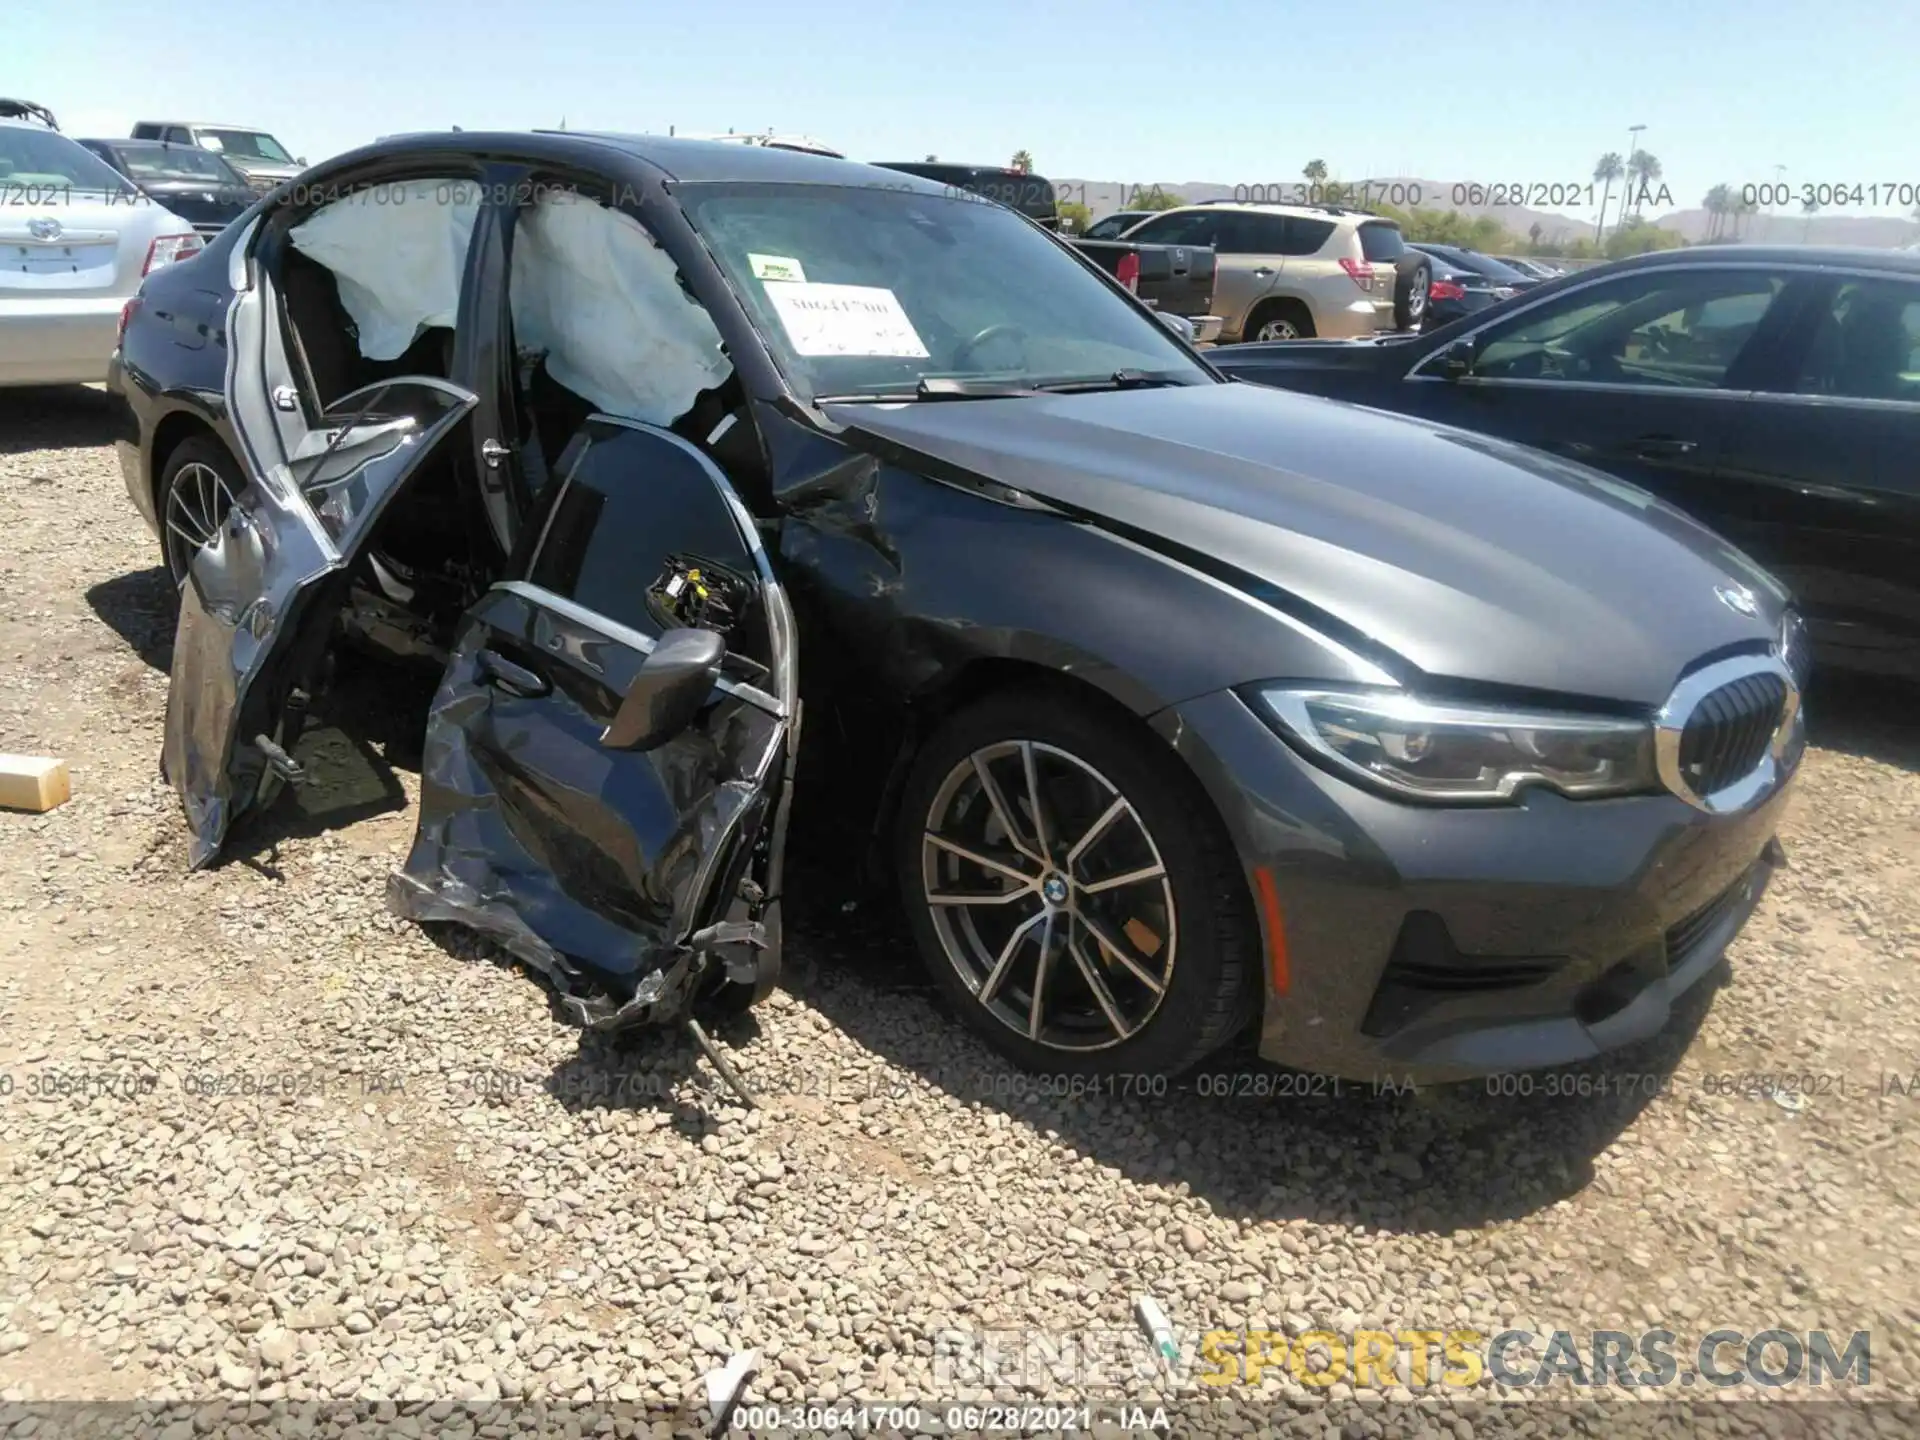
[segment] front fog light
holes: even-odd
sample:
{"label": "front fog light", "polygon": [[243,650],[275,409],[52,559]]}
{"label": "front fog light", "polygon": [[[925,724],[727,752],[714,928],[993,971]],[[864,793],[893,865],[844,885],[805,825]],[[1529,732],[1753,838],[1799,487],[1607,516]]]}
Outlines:
{"label": "front fog light", "polygon": [[1531,783],[1545,785],[1575,798],[1658,789],[1650,723],[1639,720],[1548,711],[1518,711],[1429,700],[1394,692],[1338,692],[1265,687],[1255,693],[1288,737],[1339,772],[1400,796],[1451,802],[1499,802]]}

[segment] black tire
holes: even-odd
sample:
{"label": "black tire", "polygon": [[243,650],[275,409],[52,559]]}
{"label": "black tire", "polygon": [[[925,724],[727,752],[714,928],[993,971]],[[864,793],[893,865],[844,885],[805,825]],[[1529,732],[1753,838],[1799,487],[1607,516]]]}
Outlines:
{"label": "black tire", "polygon": [[[1258,930],[1243,872],[1204,792],[1169,751],[1121,717],[1043,687],[995,692],[950,717],[918,752],[904,788],[895,834],[895,875],[916,943],[935,983],[986,1043],[1019,1065],[1036,1072],[1172,1076],[1188,1069],[1235,1036],[1258,1002]],[[1041,988],[1045,1040],[1035,1040],[978,998],[991,971],[963,979],[961,967],[999,947],[998,932],[982,937],[978,927],[1010,926],[1043,904],[1039,889],[1010,904],[936,907],[928,898],[929,864],[991,871],[957,860],[927,839],[929,827],[960,811],[987,818],[1001,813],[969,769],[977,752],[1024,741],[1035,745],[1044,815],[1063,833],[1044,849],[1057,858],[1068,849],[1067,836],[1087,830],[1086,816],[1116,795],[1132,808],[1080,855],[1067,910],[1057,910],[1050,976]],[[993,1000],[1029,1017],[1040,950],[1030,938],[1020,943]],[[987,762],[1017,826],[1027,826],[1033,807],[1008,793],[998,776],[1025,774],[1023,752]],[[1088,915],[1165,981],[1157,998],[1081,917]],[[1138,861],[1155,860],[1165,874],[1094,895],[1080,886],[1100,886]],[[1138,1026],[1123,1030],[1085,975],[1098,974],[1106,1001]],[[940,893],[974,887],[942,875]],[[1088,806],[1073,803],[1080,792],[1094,797]]]}
{"label": "black tire", "polygon": [[[1242,337],[1243,343],[1257,343],[1263,341],[1315,338],[1316,331],[1311,314],[1305,304],[1295,299],[1268,300],[1257,306],[1247,320]],[[1270,328],[1275,331],[1291,329],[1292,334],[1272,333],[1262,336],[1262,330]]]}
{"label": "black tire", "polygon": [[163,561],[177,591],[187,580],[187,565],[196,551],[181,530],[199,531],[203,520],[216,529],[246,483],[240,466],[221,442],[210,435],[194,435],[181,442],[169,455],[156,485],[155,508]]}
{"label": "black tire", "polygon": [[1397,330],[1406,331],[1419,329],[1425,320],[1428,304],[1428,292],[1431,281],[1431,261],[1418,251],[1408,251],[1396,264],[1394,300],[1394,323]]}

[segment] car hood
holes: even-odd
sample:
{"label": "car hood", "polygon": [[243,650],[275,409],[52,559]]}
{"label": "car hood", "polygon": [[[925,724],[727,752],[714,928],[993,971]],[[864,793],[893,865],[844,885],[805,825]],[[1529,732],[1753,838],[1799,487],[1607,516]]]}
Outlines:
{"label": "car hood", "polygon": [[1509,442],[1345,403],[1240,383],[993,400],[829,406],[830,417],[908,464],[917,455],[1000,482],[1114,526],[1188,561],[1228,570],[1248,589],[1278,592],[1281,603],[1328,615],[1354,635],[1429,676],[1647,706],[1662,704],[1683,671],[1712,651],[1774,640],[1787,599],[1777,583],[1716,535],[1649,494],[1598,472]]}

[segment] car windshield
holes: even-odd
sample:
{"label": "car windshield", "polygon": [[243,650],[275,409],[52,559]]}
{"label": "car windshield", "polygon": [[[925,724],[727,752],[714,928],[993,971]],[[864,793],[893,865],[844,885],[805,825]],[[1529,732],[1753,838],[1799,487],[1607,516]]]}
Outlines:
{"label": "car windshield", "polygon": [[294,164],[293,158],[271,135],[261,132],[231,129],[199,129],[194,134],[203,147],[228,155],[280,164]]}
{"label": "car windshield", "polygon": [[0,185],[30,194],[36,186],[56,191],[73,190],[119,195],[131,194],[127,181],[108,164],[65,135],[35,127],[0,125]]}
{"label": "car windshield", "polygon": [[234,185],[244,183],[219,156],[197,148],[177,146],[134,147],[117,147],[115,154],[126,171],[138,179],[155,181],[196,180],[219,185]]}
{"label": "car windshield", "polygon": [[1211,377],[1155,320],[1131,307],[1064,246],[1010,211],[961,193],[934,196],[883,187],[692,185],[679,192],[683,205],[797,392],[807,397],[898,398],[990,386],[1003,394],[1042,385],[1133,383],[1210,383]]}

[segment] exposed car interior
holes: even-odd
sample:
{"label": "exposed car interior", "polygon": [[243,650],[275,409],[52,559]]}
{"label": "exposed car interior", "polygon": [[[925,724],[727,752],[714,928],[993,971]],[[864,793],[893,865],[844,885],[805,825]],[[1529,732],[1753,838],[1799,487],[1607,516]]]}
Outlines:
{"label": "exposed car interior", "polygon": [[[499,407],[531,501],[591,415],[601,413],[669,428],[711,454],[750,505],[766,490],[763,459],[744,408],[744,395],[713,322],[682,282],[675,264],[636,220],[575,189],[541,187],[513,218],[507,300],[514,356]],[[296,220],[269,261],[295,379],[312,426],[342,397],[382,379],[416,375],[454,380],[462,285],[479,206],[479,186],[457,179],[429,178],[374,186],[337,198]],[[502,557],[489,539],[471,478],[473,444],[449,443],[397,496],[367,548],[360,599],[428,610],[448,627],[496,573]]]}

